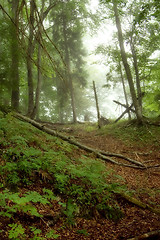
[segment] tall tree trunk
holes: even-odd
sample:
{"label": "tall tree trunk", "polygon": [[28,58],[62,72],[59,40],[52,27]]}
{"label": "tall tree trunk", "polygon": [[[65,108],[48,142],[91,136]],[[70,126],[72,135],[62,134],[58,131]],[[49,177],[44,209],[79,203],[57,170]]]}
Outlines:
{"label": "tall tree trunk", "polygon": [[136,82],[137,92],[139,105],[141,109],[142,112],[142,94],[140,81],[139,72],[138,65],[137,56],[135,48],[135,45],[133,41],[133,37],[132,35],[130,43],[131,47],[132,55],[133,59],[133,63],[135,71],[136,77]]}
{"label": "tall tree trunk", "polygon": [[28,88],[28,110],[27,115],[30,117],[33,111],[34,103],[34,93],[33,80],[32,63],[33,52],[34,50],[33,43],[34,31],[34,14],[35,8],[34,1],[30,1],[30,10],[29,27],[29,36],[28,43],[27,60],[27,70]]}
{"label": "tall tree trunk", "polygon": [[38,113],[39,107],[40,95],[42,80],[41,65],[41,47],[39,43],[38,48],[38,72],[37,85],[35,97],[35,102],[33,110],[31,114],[31,119],[34,119],[35,118],[37,113]]}
{"label": "tall tree trunk", "polygon": [[[119,64],[121,79],[123,88],[124,94],[125,99],[127,108],[129,108],[128,99],[127,95],[126,90],[124,79],[122,71],[121,63],[119,60]],[[128,119],[131,120],[131,114],[129,110],[128,113]]]}
{"label": "tall tree trunk", "polygon": [[19,0],[12,0],[12,18],[14,22],[14,24],[11,29],[12,40],[11,43],[11,56],[12,60],[11,67],[11,84],[12,88],[11,97],[11,104],[12,108],[18,111],[19,107],[19,55],[18,36],[18,30],[19,16],[18,12],[19,4]]}
{"label": "tall tree trunk", "polygon": [[68,78],[69,84],[70,93],[71,99],[71,104],[73,116],[73,122],[76,123],[77,121],[76,111],[75,102],[74,90],[72,77],[71,74],[70,59],[68,45],[67,35],[66,28],[66,22],[64,14],[63,17],[63,30],[65,50],[65,59],[67,67],[67,69],[65,70],[67,70],[66,74]]}
{"label": "tall tree trunk", "polygon": [[139,123],[142,123],[143,121],[142,112],[137,99],[136,93],[132,76],[130,68],[128,62],[126,54],[124,47],[124,42],[123,38],[121,25],[119,16],[118,11],[117,4],[117,0],[112,0],[113,4],[113,8],[115,16],[117,31],[118,29],[118,37],[121,54],[122,60],[124,66],[128,81],[130,89],[130,91],[132,99],[135,109],[136,116]]}

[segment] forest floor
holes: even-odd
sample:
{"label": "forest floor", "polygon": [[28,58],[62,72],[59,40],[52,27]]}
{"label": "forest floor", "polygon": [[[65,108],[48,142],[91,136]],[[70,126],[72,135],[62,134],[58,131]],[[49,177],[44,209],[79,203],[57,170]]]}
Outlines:
{"label": "forest floor", "polygon": [[[15,214],[14,219],[17,219],[17,223],[22,223],[23,226],[34,224],[35,227],[43,232],[48,229],[54,229],[55,233],[56,233],[53,238],[42,238],[37,234],[34,238],[30,237],[18,238],[10,237],[10,239],[43,239],[78,240],[76,239],[83,240],[126,240],[143,234],[149,232],[160,230],[160,216],[147,209],[143,209],[119,197],[118,201],[119,206],[123,213],[123,217],[115,221],[104,217],[96,213],[90,218],[86,218],[78,216],[75,219],[75,224],[71,226],[64,224],[64,218],[60,216],[55,221],[43,218],[27,217],[22,214]],[[118,129],[113,127],[99,130],[92,129],[92,126],[85,127],[81,124],[77,126],[73,125],[66,126],[60,125],[55,126],[60,132],[89,147],[107,152],[118,153],[143,163],[155,165],[160,164],[160,153],[159,149],[160,145],[160,136],[158,128],[154,129],[154,134],[149,128],[147,131],[148,136],[144,136],[144,129],[140,129],[138,134],[134,132],[134,126],[128,131],[129,127],[123,126]],[[106,170],[111,169],[111,177],[115,175],[118,176],[116,180],[127,186],[128,191],[130,191],[135,198],[149,205],[154,208],[160,209],[160,168],[136,169],[128,167],[120,166],[107,162],[105,162]],[[42,171],[42,181],[36,181],[31,186],[21,187],[20,192],[22,194],[29,190],[42,193],[42,188],[51,188],[50,184],[44,179],[48,177]],[[53,214],[59,216],[60,207],[56,200],[51,207],[41,204],[35,204],[40,214],[48,215],[49,216]],[[0,217],[0,239],[9,239],[7,231],[10,222],[12,223],[13,218],[9,219]],[[95,158],[94,155],[83,150],[76,148],[72,152],[67,154],[73,159],[83,155]],[[159,234],[157,236],[143,239],[160,239]],[[37,141],[33,141],[31,145],[34,147]],[[8,201],[7,205],[12,205],[12,203]],[[31,236],[29,232],[27,236]],[[1,146],[0,149],[5,148]]]}
{"label": "forest floor", "polygon": [[[65,127],[63,126],[59,126],[59,131],[66,132],[66,135],[75,137],[74,138],[79,142],[91,148],[108,152],[120,154],[143,163],[152,163],[152,165],[156,165],[160,164],[160,153],[159,149],[160,145],[160,137],[157,133],[156,137],[152,135],[152,133],[148,128],[148,137],[144,135],[144,139],[139,136],[132,136],[126,135],[124,138],[124,133],[121,131],[125,131],[126,127],[122,127],[118,135],[116,131],[112,134],[112,128],[109,132],[101,130],[86,131],[83,127],[79,126],[78,128],[69,126]],[[127,239],[135,236],[139,236],[145,233],[159,229],[160,229],[160,217],[153,213],[147,210],[141,209],[123,200],[121,202],[121,206],[124,211],[124,216],[120,221],[116,222],[104,219],[96,219],[88,220],[80,219],[76,222],[78,228],[86,229],[89,234],[89,236],[76,237],[74,234],[76,229],[66,231],[67,237],[63,237],[60,239],[91,239],[98,240],[102,239],[105,240]],[[143,202],[151,204],[153,207],[160,206],[160,168],[154,168],[143,170],[120,166],[107,162],[106,163],[107,168],[113,169],[115,173],[123,178],[125,186],[127,184],[128,189],[134,192],[136,197]],[[145,239],[160,239],[160,236],[156,237],[152,236],[151,238],[146,237]],[[151,138],[146,141],[146,137]]]}

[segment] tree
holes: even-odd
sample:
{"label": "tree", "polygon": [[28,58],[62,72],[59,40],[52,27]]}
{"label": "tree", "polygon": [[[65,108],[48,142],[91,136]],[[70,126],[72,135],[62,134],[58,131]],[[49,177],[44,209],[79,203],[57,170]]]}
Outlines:
{"label": "tree", "polygon": [[137,99],[136,93],[132,76],[130,68],[128,62],[127,57],[124,46],[124,43],[122,31],[121,24],[118,12],[117,1],[115,0],[112,1],[113,5],[113,9],[115,17],[117,30],[118,30],[118,37],[121,54],[122,60],[126,74],[128,81],[130,89],[130,91],[132,98],[135,109],[136,116],[139,123],[142,123],[143,120],[141,108]]}
{"label": "tree", "polygon": [[[63,1],[55,8],[52,14],[53,24],[53,39],[56,44],[63,54],[66,65],[65,70],[63,65],[61,71],[63,73],[64,79],[63,83],[61,79],[59,79],[57,86],[60,102],[61,116],[61,121],[63,121],[62,117],[63,113],[62,112],[65,100],[70,96],[73,119],[73,123],[77,121],[76,105],[75,98],[75,92],[74,88],[76,87],[76,82],[80,85],[84,86],[85,82],[85,72],[83,69],[84,62],[83,57],[85,53],[82,42],[83,24],[81,20],[81,15],[82,17],[85,11],[86,11],[85,6],[86,1],[78,2],[73,0],[67,2]],[[82,11],[77,11],[82,8]]]}
{"label": "tree", "polygon": [[28,108],[27,115],[30,116],[31,116],[33,110],[34,102],[33,78],[32,62],[34,49],[33,41],[34,39],[34,29],[35,15],[34,17],[35,11],[35,7],[36,9],[35,3],[34,1],[30,1],[30,15],[28,20],[29,24],[29,29],[28,46],[26,58],[27,66],[27,72],[28,90]]}
{"label": "tree", "polygon": [[18,111],[19,107],[19,51],[18,36],[19,28],[18,30],[19,18],[19,0],[12,0],[12,17],[13,25],[11,28],[11,39],[12,37],[11,46],[11,56],[12,60],[11,69],[11,84],[12,88],[11,97],[11,104],[12,108]]}

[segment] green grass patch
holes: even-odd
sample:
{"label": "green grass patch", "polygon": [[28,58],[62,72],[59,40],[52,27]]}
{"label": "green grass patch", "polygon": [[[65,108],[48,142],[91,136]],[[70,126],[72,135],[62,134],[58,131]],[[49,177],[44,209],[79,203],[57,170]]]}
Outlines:
{"label": "green grass patch", "polygon": [[124,120],[117,123],[110,124],[106,126],[104,126],[100,131],[99,129],[99,134],[103,134],[102,135],[106,134],[112,135],[117,138],[123,141],[127,144],[131,144],[140,145],[138,144],[145,145],[153,145],[158,146],[160,143],[160,127],[158,126],[151,125],[145,124],[142,126],[137,125],[134,121],[128,121]]}

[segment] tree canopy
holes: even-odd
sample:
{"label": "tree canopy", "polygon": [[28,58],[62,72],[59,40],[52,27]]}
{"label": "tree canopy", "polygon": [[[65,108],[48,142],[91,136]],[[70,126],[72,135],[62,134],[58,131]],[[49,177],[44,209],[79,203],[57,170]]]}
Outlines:
{"label": "tree canopy", "polygon": [[[92,81],[94,81],[99,89],[100,111],[108,115],[104,109],[104,105],[102,96],[104,91],[103,86],[105,86],[106,93],[110,93],[109,86],[114,86],[113,89],[121,85],[124,97],[120,100],[128,106],[133,103],[132,114],[128,111],[129,117],[133,116],[137,118],[139,122],[143,122],[143,117],[158,116],[160,111],[159,106],[160,95],[159,84],[159,48],[160,44],[159,27],[159,19],[160,6],[159,1],[153,0],[144,2],[140,0],[133,1],[103,0],[97,1],[97,11],[94,10],[92,1],[85,0],[81,1],[75,0],[71,0],[67,1],[63,0],[52,1],[36,0],[31,1],[27,0],[20,0],[6,1],[0,0],[0,33],[1,37],[0,52],[1,57],[0,62],[0,104],[10,106],[15,110],[27,115],[32,118],[52,119],[54,121],[64,122],[82,120],[95,106],[94,94],[92,86]],[[108,42],[98,46],[98,39],[94,53],[89,50],[90,46],[85,44],[85,38],[90,35],[90,45],[92,45],[92,36],[98,36],[98,28],[104,29],[106,25],[111,23],[118,28],[112,37],[112,41]],[[107,79],[95,79],[97,76],[94,70],[96,55],[101,56],[101,61]],[[92,61],[93,67],[89,68],[90,56],[92,56]],[[96,116],[95,109],[91,115]],[[116,92],[115,99],[119,97]],[[105,107],[107,111],[107,101]]]}

